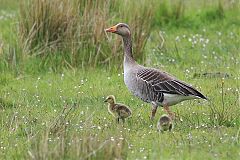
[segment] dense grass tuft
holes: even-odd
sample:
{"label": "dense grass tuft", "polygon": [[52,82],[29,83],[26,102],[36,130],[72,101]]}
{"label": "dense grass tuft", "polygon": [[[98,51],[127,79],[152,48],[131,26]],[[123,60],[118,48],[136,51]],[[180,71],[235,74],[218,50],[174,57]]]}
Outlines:
{"label": "dense grass tuft", "polygon": [[[127,155],[126,154],[126,142],[124,141],[124,137],[122,137],[121,133],[115,132],[110,138],[108,134],[100,134],[104,128],[97,126],[93,123],[91,115],[85,118],[76,114],[79,113],[79,105],[65,105],[62,110],[57,116],[52,118],[52,122],[50,124],[46,124],[46,128],[42,130],[34,137],[29,139],[31,146],[31,150],[28,151],[28,157],[34,159],[80,159],[125,159]],[[94,130],[99,130],[100,133],[95,132]],[[32,135],[27,135],[30,137]]]}
{"label": "dense grass tuft", "polygon": [[136,57],[140,59],[144,58],[143,50],[151,29],[151,21],[154,9],[153,6],[146,6],[147,1],[135,2],[123,1],[123,3],[116,1],[110,1],[106,2],[101,0],[93,2],[92,1],[76,0],[72,1],[66,0],[65,1],[59,0],[54,1],[48,0],[43,0],[31,1],[22,2],[20,9],[19,26],[19,32],[21,48],[23,49],[22,56],[29,56],[29,55],[41,57],[41,66],[47,66],[52,64],[52,61],[56,61],[58,65],[70,68],[75,67],[81,67],[89,65],[93,65],[95,66],[103,63],[112,64],[119,61],[122,56],[122,52],[119,46],[121,46],[119,40],[116,44],[115,39],[112,44],[107,41],[104,28],[109,27],[119,21],[130,23],[131,28],[135,28],[133,33],[133,37],[135,40]]}

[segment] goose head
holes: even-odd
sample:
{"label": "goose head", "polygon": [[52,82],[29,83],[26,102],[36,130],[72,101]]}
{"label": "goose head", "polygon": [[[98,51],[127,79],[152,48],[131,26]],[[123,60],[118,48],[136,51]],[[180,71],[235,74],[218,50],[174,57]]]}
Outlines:
{"label": "goose head", "polygon": [[103,101],[105,102],[109,102],[107,103],[114,104],[115,102],[115,97],[112,95],[111,95],[107,96],[107,98]]}
{"label": "goose head", "polygon": [[130,29],[128,25],[124,23],[119,23],[107,29],[104,30],[107,32],[109,32],[117,34],[123,37],[127,37],[131,35]]}

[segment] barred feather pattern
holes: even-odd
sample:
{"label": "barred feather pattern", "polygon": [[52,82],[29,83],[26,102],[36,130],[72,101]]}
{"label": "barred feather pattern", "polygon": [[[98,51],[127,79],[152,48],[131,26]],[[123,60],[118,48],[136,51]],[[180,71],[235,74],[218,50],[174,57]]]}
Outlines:
{"label": "barred feather pattern", "polygon": [[160,72],[159,70],[150,68],[142,68],[142,69],[138,71],[136,76],[137,80],[138,87],[141,91],[137,93],[137,96],[141,98],[143,100],[147,102],[155,102],[162,103],[164,99],[164,93],[169,94],[175,94],[183,96],[194,96],[205,99],[207,98],[204,96],[194,88],[187,84],[178,80],[164,72]]}

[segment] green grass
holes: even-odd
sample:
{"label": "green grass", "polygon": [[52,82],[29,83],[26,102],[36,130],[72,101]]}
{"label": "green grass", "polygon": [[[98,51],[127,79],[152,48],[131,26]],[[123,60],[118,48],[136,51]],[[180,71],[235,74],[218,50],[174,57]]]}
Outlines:
{"label": "green grass", "polygon": [[[185,102],[172,107],[172,110],[176,112],[180,118],[175,121],[174,132],[161,134],[156,132],[156,126],[157,120],[164,112],[159,108],[156,118],[153,123],[149,120],[150,106],[137,99],[130,94],[123,83],[123,76],[121,72],[109,73],[103,70],[76,71],[74,72],[66,71],[61,74],[47,74],[36,76],[26,75],[22,77],[15,78],[10,75],[1,75],[1,130],[0,141],[1,145],[0,154],[4,159],[10,159],[14,158],[23,159],[28,158],[73,159],[84,158],[88,156],[92,159],[97,159],[101,157],[105,159],[112,159],[112,157],[134,159],[144,159],[144,157],[151,159],[156,159],[160,158],[167,159],[200,159],[204,158],[209,159],[225,159],[228,157],[235,160],[239,155],[239,128],[240,124],[239,113],[238,91],[236,91],[238,83],[234,78],[226,79],[224,83],[224,115],[221,114],[222,110],[221,79],[188,79],[187,81],[191,83],[195,83],[202,88],[201,91],[209,96],[210,102],[198,100]],[[116,95],[118,101],[129,105],[133,111],[133,115],[124,126],[116,124],[115,120],[107,111],[106,104],[103,103],[104,97],[110,94]],[[178,68],[174,71],[181,73],[177,75],[181,77],[184,73]]]}
{"label": "green grass", "polygon": [[[164,113],[160,107],[157,112],[156,119],[152,122],[149,118],[151,108],[150,104],[144,103],[130,94],[123,82],[122,68],[117,64],[112,66],[77,68],[64,69],[58,66],[63,61],[59,55],[55,61],[49,60],[50,65],[42,66],[41,58],[31,57],[25,59],[17,58],[21,51],[16,40],[16,32],[11,32],[16,25],[16,19],[8,18],[0,21],[0,47],[3,41],[4,49],[0,48],[0,56],[7,59],[0,59],[0,134],[0,159],[195,159],[237,159],[240,155],[240,110],[240,92],[240,52],[240,33],[238,21],[240,15],[236,9],[224,10],[224,17],[216,16],[217,7],[200,8],[197,15],[193,14],[193,9],[189,11],[189,5],[179,19],[172,19],[168,22],[162,22],[156,21],[154,27],[144,49],[146,58],[144,65],[160,68],[193,85],[208,97],[209,101],[198,100],[186,101],[170,108],[179,116],[174,123],[174,128],[173,132],[161,134],[157,132],[156,126],[158,118]],[[133,115],[123,126],[116,124],[115,119],[108,113],[106,105],[103,101],[105,96],[114,94],[119,102],[129,105],[133,111]],[[5,11],[11,13],[16,13],[18,9],[15,0],[1,1],[0,12]],[[167,5],[168,12],[167,16],[171,17],[179,13],[172,12]],[[114,41],[105,40],[105,45],[113,45]],[[14,60],[14,53],[18,56]]]}

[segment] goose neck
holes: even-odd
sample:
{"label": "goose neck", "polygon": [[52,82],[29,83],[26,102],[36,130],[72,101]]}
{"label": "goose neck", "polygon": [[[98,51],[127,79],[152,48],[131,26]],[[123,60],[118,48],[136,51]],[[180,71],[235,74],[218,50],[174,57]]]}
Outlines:
{"label": "goose neck", "polygon": [[133,59],[132,50],[132,43],[131,36],[125,36],[127,37],[123,37],[124,51],[124,63],[128,63],[132,62],[132,63],[136,61]]}
{"label": "goose neck", "polygon": [[111,111],[114,110],[114,103],[110,103],[109,106],[109,108]]}

